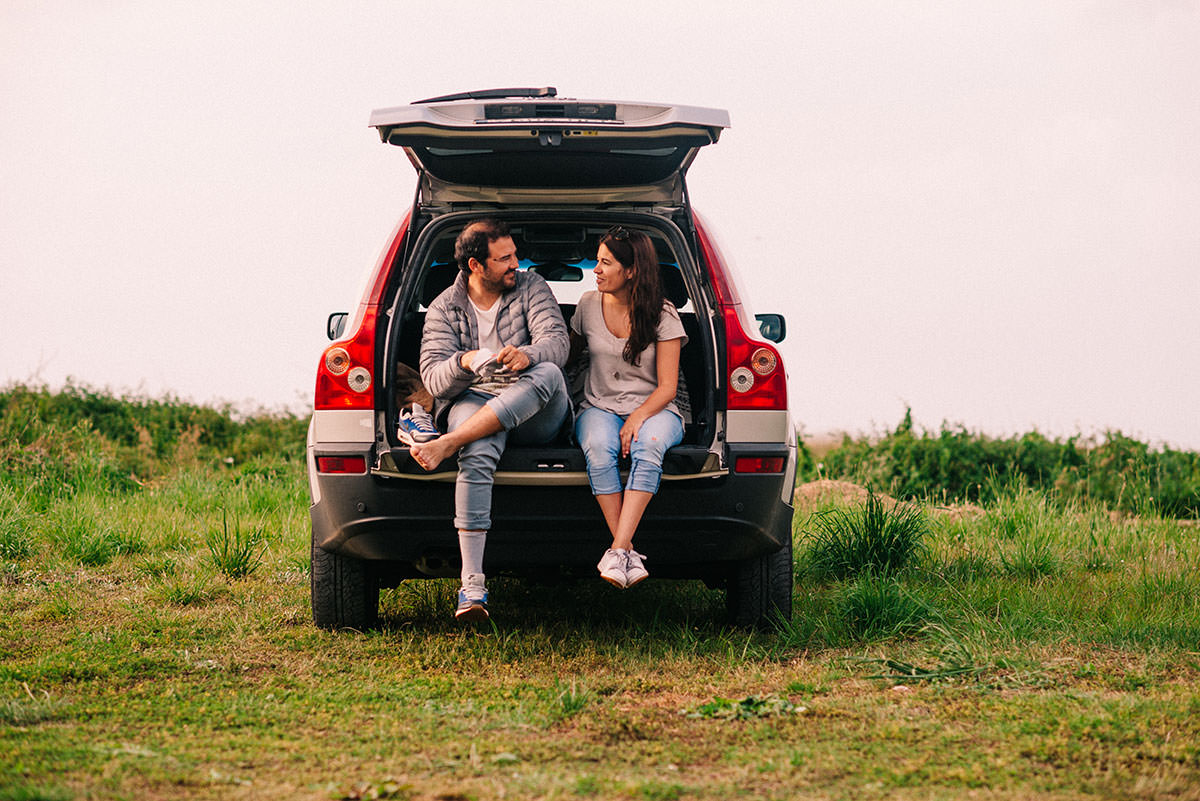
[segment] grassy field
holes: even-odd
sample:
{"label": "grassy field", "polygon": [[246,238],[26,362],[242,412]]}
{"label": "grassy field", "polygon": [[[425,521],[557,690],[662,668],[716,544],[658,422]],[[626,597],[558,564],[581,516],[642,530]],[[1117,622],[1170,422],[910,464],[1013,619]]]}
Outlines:
{"label": "grassy field", "polygon": [[[795,617],[769,632],[747,632],[724,624],[722,595],[693,583],[654,581],[622,594],[600,581],[560,587],[493,580],[494,626],[462,629],[451,621],[453,582],[411,582],[383,594],[383,626],[368,633],[314,629],[308,604],[308,519],[301,449],[304,421],[268,414],[246,418],[169,401],[115,399],[75,387],[56,394],[16,386],[0,394],[0,799],[354,799],[629,798],[635,799],[814,798],[1200,798],[1200,528],[1147,503],[1135,512],[1080,492],[995,480],[976,506],[920,500],[899,507],[843,481],[806,481],[797,503]],[[884,534],[906,558],[883,562],[844,545],[845,536]]]}

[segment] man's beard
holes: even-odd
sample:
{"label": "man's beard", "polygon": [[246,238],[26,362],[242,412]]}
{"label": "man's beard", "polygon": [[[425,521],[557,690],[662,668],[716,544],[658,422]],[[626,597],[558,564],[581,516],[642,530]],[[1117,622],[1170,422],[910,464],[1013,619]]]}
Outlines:
{"label": "man's beard", "polygon": [[[485,288],[490,292],[494,292],[500,294],[506,294],[515,289],[516,284],[515,280],[511,285],[507,283],[509,273],[495,281],[485,278],[483,282]],[[515,272],[512,276],[515,278]]]}

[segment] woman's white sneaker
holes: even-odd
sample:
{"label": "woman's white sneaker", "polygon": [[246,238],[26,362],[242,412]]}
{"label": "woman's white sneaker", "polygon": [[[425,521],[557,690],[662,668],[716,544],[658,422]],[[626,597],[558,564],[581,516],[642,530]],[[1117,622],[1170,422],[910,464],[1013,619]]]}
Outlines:
{"label": "woman's white sneaker", "polygon": [[625,587],[630,587],[638,583],[648,577],[648,572],[644,566],[643,561],[646,557],[631,549],[626,554]]}
{"label": "woman's white sneaker", "polygon": [[603,555],[597,566],[602,578],[614,586],[623,589],[628,585],[626,574],[626,569],[628,552],[622,549],[615,549],[609,548]]}

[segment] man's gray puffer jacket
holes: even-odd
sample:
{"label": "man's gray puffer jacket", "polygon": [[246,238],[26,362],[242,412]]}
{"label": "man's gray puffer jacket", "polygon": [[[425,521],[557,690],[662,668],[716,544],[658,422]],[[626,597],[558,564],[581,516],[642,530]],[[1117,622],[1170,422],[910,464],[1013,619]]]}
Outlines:
{"label": "man's gray puffer jacket", "polygon": [[[479,348],[478,324],[467,294],[467,274],[460,272],[455,281],[434,300],[426,314],[420,352],[420,372],[423,383],[435,399],[435,415],[441,424],[451,402],[470,386],[476,374],[461,367],[461,357],[465,352]],[[568,331],[556,299],[543,278],[535,272],[518,271],[514,288],[500,297],[495,329],[502,343],[516,346],[530,358],[532,364],[549,361],[563,368],[569,353]]]}

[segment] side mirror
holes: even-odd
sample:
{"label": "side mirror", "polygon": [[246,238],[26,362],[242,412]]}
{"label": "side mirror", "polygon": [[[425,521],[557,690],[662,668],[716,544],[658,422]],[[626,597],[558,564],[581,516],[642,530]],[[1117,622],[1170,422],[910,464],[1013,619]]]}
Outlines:
{"label": "side mirror", "polygon": [[335,340],[341,336],[345,328],[349,314],[346,312],[336,312],[330,314],[327,320],[327,326],[326,331],[328,339]]}
{"label": "side mirror", "polygon": [[760,335],[767,340],[776,343],[782,342],[786,335],[786,323],[783,315],[777,314],[757,314],[755,317],[759,324]]}

